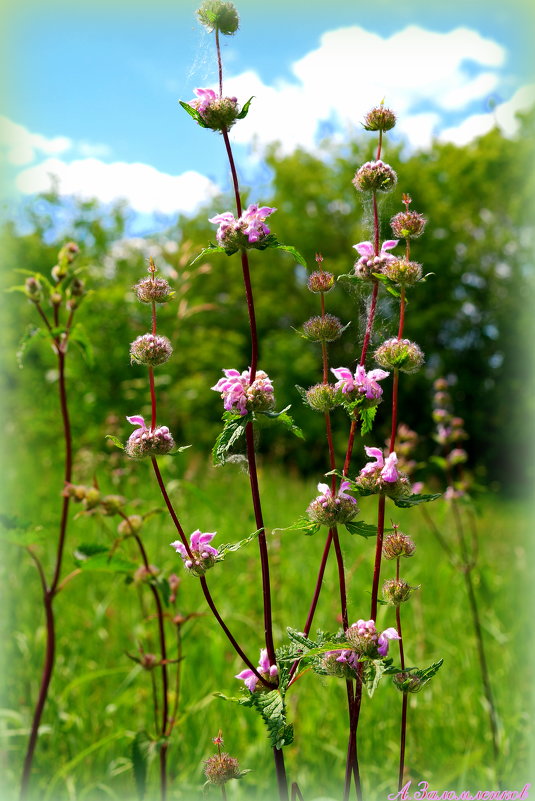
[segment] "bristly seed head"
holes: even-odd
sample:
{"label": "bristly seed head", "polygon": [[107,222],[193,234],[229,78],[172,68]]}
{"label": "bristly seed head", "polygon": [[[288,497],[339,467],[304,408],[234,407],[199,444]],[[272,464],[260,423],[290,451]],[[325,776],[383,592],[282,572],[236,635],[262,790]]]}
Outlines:
{"label": "bristly seed head", "polygon": [[400,557],[409,557],[413,556],[416,546],[412,539],[403,533],[397,530],[397,526],[395,532],[389,535],[384,539],[383,546],[383,556],[388,560]]}
{"label": "bristly seed head", "polygon": [[418,371],[424,363],[425,358],[423,353],[417,344],[407,339],[399,339],[394,337],[386,341],[378,347],[374,354],[375,359],[381,366],[391,370],[397,369],[404,373],[410,374]]}
{"label": "bristly seed head", "polygon": [[380,131],[384,132],[392,129],[396,123],[396,116],[392,110],[381,105],[374,108],[366,114],[363,125],[364,129],[368,131]]}
{"label": "bristly seed head", "polygon": [[408,261],[405,259],[393,259],[383,267],[382,272],[392,281],[400,286],[411,286],[419,282],[422,277],[422,268],[420,264],[414,261]]}
{"label": "bristly seed head", "polygon": [[216,785],[223,785],[230,780],[239,778],[241,774],[238,760],[225,752],[221,752],[223,753],[214,755],[206,760],[204,764],[204,773],[209,783]]}
{"label": "bristly seed head", "polygon": [[311,408],[317,411],[324,413],[333,409],[340,404],[342,396],[341,391],[331,384],[318,384],[309,388],[306,392],[306,401]]}
{"label": "bristly seed head", "polygon": [[382,591],[384,600],[390,604],[397,607],[408,599],[415,587],[411,587],[408,583],[401,579],[389,579],[384,582]]}
{"label": "bristly seed head", "polygon": [[326,314],[322,316],[315,316],[311,318],[303,324],[303,333],[306,338],[314,342],[331,342],[337,340],[341,335],[343,331],[343,326],[340,320],[332,314]]}
{"label": "bristly seed head", "polygon": [[315,271],[308,277],[307,284],[309,290],[314,293],[327,293],[334,287],[334,274],[324,271]]}
{"label": "bristly seed head", "polygon": [[173,350],[170,340],[164,336],[148,333],[140,336],[130,344],[130,350],[131,362],[144,365],[155,366],[165,363],[171,357]]}
{"label": "bristly seed head", "polygon": [[239,18],[238,13],[233,3],[220,0],[206,0],[197,11],[197,16],[201,24],[210,32],[216,30],[225,35],[232,35],[239,29]]}
{"label": "bristly seed head", "polygon": [[395,215],[391,220],[391,227],[394,233],[398,238],[409,239],[414,239],[419,237],[423,234],[427,221],[425,217],[421,214],[407,209]]}
{"label": "bristly seed head", "polygon": [[352,182],[357,190],[363,192],[372,192],[376,191],[385,193],[391,191],[395,186],[397,182],[397,173],[388,165],[380,160],[374,161],[366,162],[356,173]]}

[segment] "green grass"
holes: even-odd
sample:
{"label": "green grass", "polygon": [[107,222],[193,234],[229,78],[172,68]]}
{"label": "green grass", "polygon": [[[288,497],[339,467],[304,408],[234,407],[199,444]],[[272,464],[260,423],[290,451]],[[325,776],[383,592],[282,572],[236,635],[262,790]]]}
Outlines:
{"label": "green grass", "polygon": [[[34,798],[45,801],[135,799],[130,746],[136,732],[152,727],[151,678],[128,658],[142,640],[146,650],[157,652],[156,630],[150,593],[118,576],[95,573],[78,575],[57,598],[58,641],[57,662],[34,764]],[[407,662],[424,667],[443,656],[445,666],[421,694],[410,696],[407,753],[408,776],[415,782],[425,778],[436,790],[496,788],[487,715],[462,574],[451,568],[417,508],[405,513],[388,504],[387,514],[418,543],[415,558],[404,561],[402,577],[420,588],[402,611]],[[202,763],[213,751],[211,739],[222,728],[226,749],[253,773],[228,787],[229,799],[273,799],[273,761],[263,727],[252,712],[213,696],[216,691],[235,696],[241,684],[233,676],[243,668],[208,612],[197,581],[185,574],[168,544],[176,535],[164,514],[152,517],[142,532],[150,561],[166,571],[182,574],[178,611],[202,613],[183,627],[183,655],[179,718],[169,751],[170,801],[201,798]],[[519,789],[529,780],[528,725],[531,682],[526,660],[530,580],[523,505],[488,497],[478,522],[482,549],[476,582],[494,691],[501,721],[502,757],[499,767],[505,789]],[[25,552],[4,544],[0,578],[4,592],[3,691],[0,714],[4,800],[15,793],[41,670],[45,633],[37,574]],[[288,694],[290,718],[295,725],[295,743],[284,751],[290,778],[298,781],[306,800],[341,797],[347,733],[344,682],[306,674]],[[218,530],[218,541],[235,541],[254,530],[247,476],[237,464],[209,471],[197,481],[182,479],[179,466],[164,466],[184,529]],[[284,642],[286,625],[302,629],[327,532],[310,537],[293,532],[269,534],[276,643]],[[385,678],[372,700],[364,697],[359,734],[359,755],[366,799],[382,799],[396,790],[401,696]],[[208,573],[209,586],[223,616],[242,645],[254,659],[263,643],[259,559],[254,541]],[[45,555],[51,562],[60,494],[49,489],[61,484],[54,464],[47,467],[47,482],[42,481],[43,467],[27,456],[25,474],[31,478],[21,493],[8,471],[9,511],[30,520],[40,520],[51,537]],[[285,471],[263,470],[259,476],[268,527],[284,527],[298,518],[315,492],[314,480],[305,482]],[[344,531],[342,539],[347,568],[350,618],[368,617],[374,544]],[[142,498],[142,510],[161,505],[149,467],[142,464],[109,486],[98,473],[104,489]],[[72,568],[72,550],[83,541],[112,542],[117,518],[82,518],[71,523],[64,574]],[[337,630],[339,605],[335,565],[330,559],[315,623],[325,630]],[[430,510],[446,535],[453,537],[445,503],[438,501]],[[158,799],[157,759],[150,767],[148,799]],[[362,519],[374,521],[376,498],[362,500]],[[378,621],[381,627],[395,625],[393,609],[381,606]],[[383,576],[391,575],[392,564],[383,562]],[[173,625],[168,626],[169,643],[173,641]],[[130,544],[123,554],[135,556]]]}

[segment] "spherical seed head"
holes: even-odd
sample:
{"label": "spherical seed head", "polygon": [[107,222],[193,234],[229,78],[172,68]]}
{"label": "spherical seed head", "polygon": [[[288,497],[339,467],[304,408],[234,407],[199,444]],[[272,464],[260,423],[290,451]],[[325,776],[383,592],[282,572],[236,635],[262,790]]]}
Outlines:
{"label": "spherical seed head", "polygon": [[407,339],[401,339],[393,338],[386,341],[375,351],[374,358],[381,366],[390,370],[397,369],[404,373],[414,373],[418,371],[423,364],[425,359],[423,353],[417,344]]}
{"label": "spherical seed head", "polygon": [[221,131],[224,129],[229,130],[234,124],[240,112],[237,99],[233,97],[224,97],[222,98],[217,98],[208,105],[201,114],[203,120],[210,129]]}
{"label": "spherical seed head", "polygon": [[324,413],[333,409],[341,403],[341,392],[330,384],[318,384],[309,388],[306,393],[306,399],[309,406],[315,410]]}
{"label": "spherical seed head", "polygon": [[206,0],[197,11],[197,16],[201,24],[210,32],[217,30],[225,35],[232,35],[238,30],[239,24],[239,18],[238,13],[234,5],[230,2],[222,2],[222,0]]}
{"label": "spherical seed head", "polygon": [[356,652],[361,655],[374,657],[377,656],[377,648],[379,636],[375,626],[374,621],[367,621],[359,620],[348,628],[345,632],[346,638],[353,646]]}
{"label": "spherical seed head", "polygon": [[411,538],[397,530],[385,538],[383,544],[383,556],[387,559],[392,559],[400,557],[411,557],[414,553],[416,545]]}
{"label": "spherical seed head", "polygon": [[326,314],[323,316],[314,316],[304,323],[303,330],[305,337],[311,341],[318,342],[329,342],[337,340],[341,335],[343,331],[343,326],[340,320],[332,314]]}
{"label": "spherical seed head", "polygon": [[393,111],[381,105],[374,108],[366,114],[363,125],[366,131],[387,131],[395,127],[396,121],[396,117]]}
{"label": "spherical seed head", "polygon": [[395,215],[391,220],[391,226],[394,233],[397,238],[410,239],[414,239],[419,237],[423,234],[427,221],[423,215],[415,211],[405,210]]}
{"label": "spherical seed head", "polygon": [[307,509],[307,514],[310,520],[329,527],[336,524],[343,524],[352,520],[358,512],[357,505],[348,499],[335,497],[335,498],[323,503],[317,499],[313,500]]}
{"label": "spherical seed head", "polygon": [[420,691],[423,685],[421,679],[416,675],[408,671],[396,673],[393,677],[393,682],[397,689],[404,693],[415,693]]}
{"label": "spherical seed head", "polygon": [[401,579],[391,579],[384,582],[382,591],[384,600],[388,603],[396,607],[408,599],[413,589],[408,583]]}
{"label": "spherical seed head", "polygon": [[140,280],[134,287],[138,300],[144,303],[152,303],[153,301],[157,303],[163,303],[171,299],[174,293],[169,284],[165,279],[151,276]]}
{"label": "spherical seed head", "polygon": [[140,531],[143,525],[143,517],[139,515],[131,515],[121,521],[118,526],[118,533],[122,536],[126,536],[134,534]]}
{"label": "spherical seed head", "polygon": [[330,291],[334,285],[335,280],[333,274],[323,271],[315,271],[308,277],[307,285],[309,290],[314,293],[326,293]]}
{"label": "spherical seed head", "polygon": [[238,759],[232,757],[227,753],[223,753],[214,755],[205,761],[204,772],[207,779],[211,784],[218,785],[223,785],[230,780],[240,777],[240,771]]}
{"label": "spherical seed head", "polygon": [[391,167],[380,160],[365,163],[356,173],[352,182],[357,190],[363,192],[371,192],[376,191],[385,193],[391,191],[395,186],[397,182],[397,174]]}
{"label": "spherical seed head", "polygon": [[130,350],[131,361],[140,364],[154,366],[162,364],[169,360],[173,351],[170,341],[167,337],[150,333],[140,336],[131,343]]}
{"label": "spherical seed head", "polygon": [[382,272],[392,281],[402,286],[411,286],[419,282],[422,277],[422,268],[420,264],[416,262],[403,259],[396,259],[387,263],[383,268]]}
{"label": "spherical seed head", "polygon": [[138,460],[144,458],[167,454],[175,447],[175,443],[167,427],[163,426],[155,429],[146,429],[140,428],[135,430],[130,436],[125,446],[125,452],[130,458]]}

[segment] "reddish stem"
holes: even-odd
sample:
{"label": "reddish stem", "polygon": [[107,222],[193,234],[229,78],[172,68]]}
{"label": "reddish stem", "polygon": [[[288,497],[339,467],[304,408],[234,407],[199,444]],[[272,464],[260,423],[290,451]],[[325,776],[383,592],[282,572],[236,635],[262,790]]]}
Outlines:
{"label": "reddish stem", "polygon": [[377,603],[380,573],[383,539],[384,531],[385,509],[385,498],[384,494],[380,494],[378,504],[378,517],[377,532],[376,549],[372,588],[371,609],[370,618],[376,621],[377,611]]}
{"label": "reddish stem", "polygon": [[365,363],[366,357],[372,331],[376,308],[379,285],[378,281],[375,280],[372,294],[365,335],[362,348],[359,365],[364,365]]}
{"label": "reddish stem", "polygon": [[[401,721],[400,751],[399,764],[398,790],[401,790],[403,783],[406,741],[407,717],[407,707],[408,693],[403,693]],[[403,645],[403,639],[398,640],[399,645],[400,659],[401,670],[404,670],[405,666],[404,650]],[[399,605],[396,609],[396,616],[397,632],[401,638],[402,634],[400,612]],[[399,579],[399,557],[398,560],[398,568],[397,575]]]}

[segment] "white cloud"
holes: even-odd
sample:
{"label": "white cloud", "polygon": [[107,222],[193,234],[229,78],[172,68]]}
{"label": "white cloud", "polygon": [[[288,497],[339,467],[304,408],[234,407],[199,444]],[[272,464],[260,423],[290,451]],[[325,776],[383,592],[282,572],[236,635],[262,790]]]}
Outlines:
{"label": "white cloud", "polygon": [[16,186],[24,195],[50,190],[53,175],[57,180],[59,193],[63,195],[75,195],[86,198],[97,198],[104,203],[125,199],[132,208],[141,213],[156,213],[172,214],[176,212],[190,212],[220,191],[216,184],[206,177],[194,171],[188,171],[176,176],[163,173],[148,164],[116,162],[106,163],[94,158],[75,160],[68,163],[56,158],[48,158],[40,164],[23,170],[16,178]]}
{"label": "white cloud", "polygon": [[465,145],[473,139],[489,132],[494,126],[499,126],[506,136],[514,136],[518,129],[518,122],[515,114],[520,111],[529,109],[535,102],[535,83],[519,88],[510,100],[497,105],[494,110],[481,114],[471,115],[458,125],[443,130],[438,137],[440,141],[451,142],[460,146]]}
{"label": "white cloud", "polygon": [[[265,84],[255,72],[249,71],[226,80],[226,93],[244,100],[254,93],[255,97],[249,116],[233,130],[234,141],[247,144],[253,137],[262,145],[279,139],[286,153],[299,144],[311,150],[315,144],[319,122],[336,119],[341,126],[358,125],[368,109],[383,99],[395,108],[401,122],[401,128],[413,146],[419,147],[429,143],[432,133],[438,129],[444,113],[465,108],[471,103],[485,98],[497,88],[500,75],[497,70],[505,63],[506,51],[499,44],[467,28],[459,28],[447,33],[435,33],[413,25],[387,38],[355,26],[327,32],[321,37],[319,46],[291,65],[296,81],[280,80],[271,85]],[[468,71],[467,64],[475,65],[475,70]]]}
{"label": "white cloud", "polygon": [[37,158],[38,154],[55,155],[68,151],[72,146],[72,141],[64,136],[59,136],[48,138],[40,134],[31,132],[23,126],[15,123],[5,117],[0,117],[0,146],[6,150],[6,158],[9,163],[18,166],[29,164]]}

